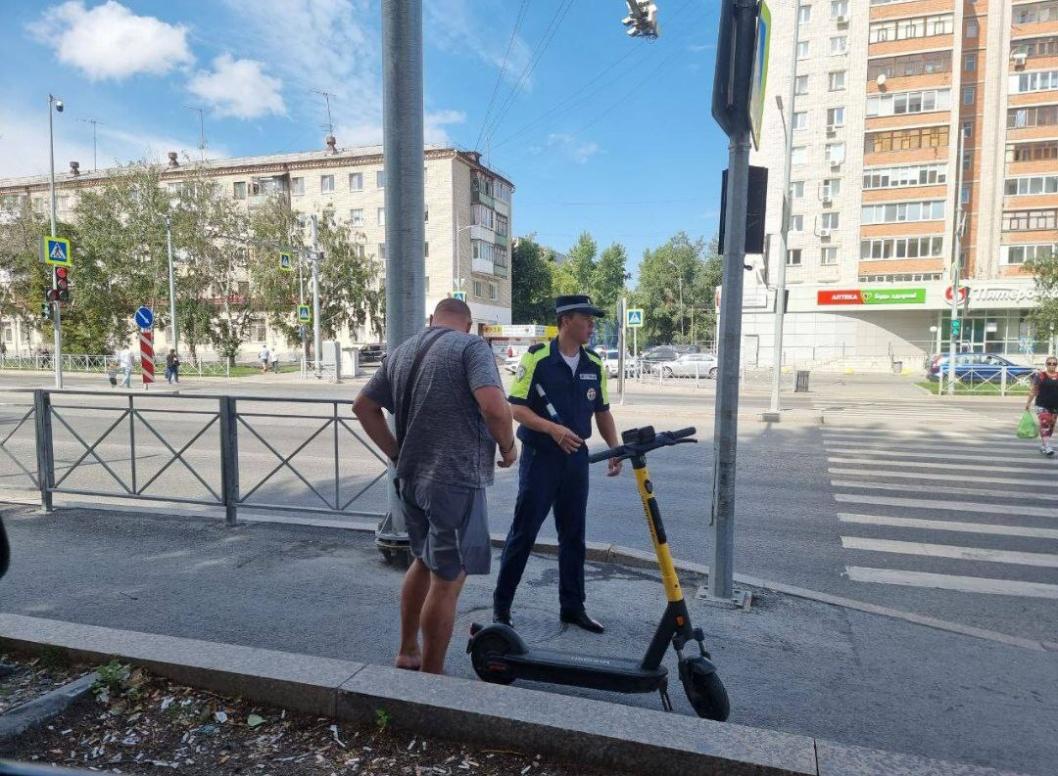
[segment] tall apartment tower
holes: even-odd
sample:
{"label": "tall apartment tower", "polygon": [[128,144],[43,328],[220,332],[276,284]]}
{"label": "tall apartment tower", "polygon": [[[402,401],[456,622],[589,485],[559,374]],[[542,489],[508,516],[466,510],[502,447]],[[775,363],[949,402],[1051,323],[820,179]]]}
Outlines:
{"label": "tall apartment tower", "polygon": [[776,265],[781,254],[782,182],[788,129],[793,138],[786,282],[789,290],[782,358],[785,365],[845,368],[919,368],[925,356],[948,350],[953,258],[958,244],[961,284],[970,290],[959,311],[964,323],[958,349],[977,354],[1003,354],[1031,363],[1054,346],[1051,333],[1037,332],[1027,316],[1038,299],[1033,279],[1022,266],[1027,259],[1053,251],[1058,234],[1058,0],[781,0],[773,10],[774,26],[762,142],[751,163],[770,168],[767,227],[768,251],[747,281],[743,347],[747,364],[774,364],[772,329]]}

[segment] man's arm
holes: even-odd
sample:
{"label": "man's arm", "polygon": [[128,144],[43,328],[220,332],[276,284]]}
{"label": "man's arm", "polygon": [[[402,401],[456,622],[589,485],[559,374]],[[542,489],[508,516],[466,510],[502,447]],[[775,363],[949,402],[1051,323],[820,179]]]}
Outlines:
{"label": "man's arm", "polygon": [[[601,434],[610,448],[617,447],[620,443],[617,433],[616,425],[611,412],[607,409],[595,413],[596,424]],[[622,468],[622,462],[615,458],[611,458],[608,463],[608,476],[615,476],[621,472]]]}
{"label": "man's arm", "polygon": [[397,441],[390,430],[381,405],[361,392],[353,403],[353,411],[369,437],[391,461],[396,461],[399,453]]}
{"label": "man's arm", "polygon": [[474,391],[475,399],[491,435],[498,445],[502,459],[500,466],[505,467],[510,466],[517,458],[510,406],[507,401],[502,389],[494,386],[482,386]]}
{"label": "man's arm", "polygon": [[583,444],[583,440],[573,431],[567,427],[549,420],[537,414],[527,405],[513,404],[511,406],[514,419],[531,430],[549,435],[560,448],[568,454],[573,453]]}

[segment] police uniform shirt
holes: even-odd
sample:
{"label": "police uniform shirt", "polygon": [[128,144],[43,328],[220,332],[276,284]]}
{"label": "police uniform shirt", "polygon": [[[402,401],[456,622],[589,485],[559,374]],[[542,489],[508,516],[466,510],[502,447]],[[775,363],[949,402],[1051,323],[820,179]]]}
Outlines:
{"label": "police uniform shirt", "polygon": [[[582,347],[576,371],[572,372],[559,350],[557,337],[548,344],[532,345],[522,357],[508,400],[512,404],[527,406],[542,417],[554,420],[548,412],[547,403],[551,403],[559,418],[558,422],[567,427],[584,440],[592,435],[592,420],[594,413],[609,410],[607,379],[602,360],[594,351]],[[520,440],[537,448],[559,449],[548,434],[534,431],[522,425],[517,433]],[[537,388],[538,383],[545,390],[546,400],[539,395]]]}

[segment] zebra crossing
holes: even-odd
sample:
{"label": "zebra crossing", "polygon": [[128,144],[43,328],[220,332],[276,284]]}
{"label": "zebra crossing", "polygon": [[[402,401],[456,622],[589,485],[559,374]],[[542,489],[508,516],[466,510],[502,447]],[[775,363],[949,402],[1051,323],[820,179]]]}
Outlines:
{"label": "zebra crossing", "polygon": [[876,422],[879,418],[894,419],[904,418],[919,420],[927,418],[940,421],[949,420],[965,421],[969,422],[979,420],[979,415],[963,407],[950,405],[939,399],[934,402],[927,397],[918,397],[907,399],[896,398],[887,400],[847,399],[835,397],[825,401],[817,401],[813,403],[814,409],[823,415],[826,423],[840,423],[862,421]]}
{"label": "zebra crossing", "polygon": [[919,405],[914,424],[907,423],[903,402],[859,406],[846,422],[835,423],[831,416],[822,431],[828,474],[835,504],[845,576],[853,583],[900,586],[985,595],[1058,600],[1058,460],[1042,458],[1035,443],[1014,438],[1012,423],[1001,424],[960,408],[938,407],[940,417]]}

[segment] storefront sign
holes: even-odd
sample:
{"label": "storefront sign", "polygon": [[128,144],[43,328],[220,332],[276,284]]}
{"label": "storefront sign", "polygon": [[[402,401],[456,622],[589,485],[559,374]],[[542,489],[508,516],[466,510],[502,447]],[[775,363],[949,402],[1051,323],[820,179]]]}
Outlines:
{"label": "storefront sign", "polygon": [[818,290],[817,295],[817,304],[821,306],[826,305],[870,305],[893,304],[924,304],[926,300],[926,288],[898,288],[896,289],[865,289],[843,290]]}
{"label": "storefront sign", "polygon": [[1018,286],[975,286],[970,291],[970,298],[971,304],[978,303],[1007,303],[1022,306],[1031,306],[1039,303],[1039,294],[1037,289],[1030,285],[1020,285]]}

